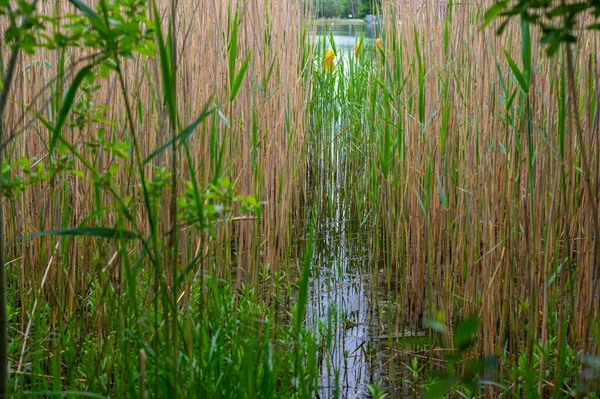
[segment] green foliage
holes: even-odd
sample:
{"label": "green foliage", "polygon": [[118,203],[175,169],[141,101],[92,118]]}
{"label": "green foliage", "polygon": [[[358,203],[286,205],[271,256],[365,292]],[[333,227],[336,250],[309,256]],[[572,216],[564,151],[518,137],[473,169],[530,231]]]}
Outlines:
{"label": "green foliage", "polygon": [[2,165],[3,193],[3,198],[14,199],[27,188],[43,181],[47,181],[50,177],[58,173],[63,170],[71,170],[75,167],[72,159],[66,156],[59,157],[51,157],[50,162],[52,169],[48,170],[44,163],[35,158],[22,157],[13,162],[6,162]]}
{"label": "green foliage", "polygon": [[[445,370],[434,371],[430,373],[431,382],[427,386],[424,397],[432,399],[442,398],[452,392],[467,392],[474,394],[482,384],[484,377],[497,367],[495,357],[491,356],[479,357],[473,357],[470,353],[476,344],[476,334],[479,329],[479,319],[477,315],[472,315],[457,322],[452,339],[447,335],[448,342],[452,342],[451,349],[445,352],[444,357],[446,364]],[[427,321],[430,328],[439,333],[445,333],[446,329],[442,324],[436,321]]]}
{"label": "green foliage", "polygon": [[241,87],[249,62],[252,57],[252,50],[250,51],[245,60],[241,64],[239,72],[236,73],[237,58],[238,50],[238,31],[240,23],[238,10],[236,9],[233,20],[230,19],[229,23],[230,29],[229,35],[228,54],[229,78],[230,95],[229,100],[233,102]]}
{"label": "green foliage", "polygon": [[362,16],[369,14],[375,14],[381,11],[381,0],[360,0],[360,6],[359,11],[360,9],[359,15]]}
{"label": "green foliage", "polygon": [[307,1],[312,1],[312,18],[346,18],[351,14],[353,19],[358,18],[363,18],[368,14],[375,14],[380,11],[381,4],[381,0],[304,0]]}
{"label": "green foliage", "polygon": [[[12,301],[7,308],[11,322],[20,323],[26,311],[32,331],[25,344],[21,335],[10,336],[9,351],[22,369],[8,381],[10,397],[35,396],[122,397],[139,396],[142,384],[148,397],[185,397],[191,392],[200,397],[243,397],[310,396],[318,375],[314,364],[302,365],[303,359],[315,358],[316,346],[311,334],[302,327],[305,306],[292,326],[289,319],[276,322],[275,308],[266,306],[254,289],[241,285],[239,291],[223,280],[210,277],[216,259],[204,259],[204,249],[187,264],[168,263],[172,254],[170,238],[182,228],[196,230],[204,245],[215,239],[220,228],[242,213],[259,214],[262,204],[252,195],[240,195],[221,164],[225,141],[220,141],[220,128],[232,128],[211,98],[187,127],[181,122],[175,95],[176,69],[172,61],[172,25],[165,41],[158,12],[152,17],[146,0],[99,1],[94,8],[80,0],[70,0],[76,11],[62,16],[41,14],[26,1],[18,1],[12,10],[7,1],[0,0],[0,13],[13,23],[5,28],[6,46],[10,51],[34,53],[42,47],[57,53],[61,59],[57,79],[61,84],[48,85],[49,116],[25,104],[20,105],[39,126],[49,154],[41,159],[24,157],[2,163],[2,195],[17,204],[21,193],[46,183],[65,217],[57,222],[65,226],[70,219],[69,190],[61,191],[60,185],[82,180],[92,186],[96,205],[90,215],[83,215],[76,225],[43,230],[18,238],[14,241],[58,239],[62,242],[94,242],[101,247],[110,240],[123,263],[118,295],[105,269],[82,277],[90,293],[77,304],[83,318],[67,318],[56,325],[50,318],[50,308],[33,293],[17,293],[13,284],[10,298],[32,297],[33,309]],[[135,55],[144,61],[158,61],[163,97],[156,100],[166,106],[171,130],[164,143],[146,155],[140,151],[138,121],[133,118],[130,93],[121,66],[124,60]],[[200,164],[192,155],[188,144],[194,132],[210,123],[215,134],[214,174],[205,188],[196,174]],[[251,67],[252,51],[239,64],[237,38],[240,19],[237,10],[230,22],[228,42],[230,102],[234,101]],[[116,77],[124,103],[122,121],[107,121],[104,117],[106,108],[95,104],[95,94],[110,74]],[[200,261],[205,267],[189,285],[191,299],[185,310],[178,302],[179,283],[197,271]],[[106,309],[112,309],[104,324],[102,338],[92,339],[87,321]],[[75,62],[71,76],[65,73],[65,56],[78,48],[90,55],[82,66]],[[171,192],[174,212],[168,234],[158,230],[159,223],[165,224],[164,197]],[[160,165],[159,161],[167,156],[177,160],[185,155],[187,170],[184,180],[179,168]],[[74,130],[96,132],[73,144],[67,132]],[[292,290],[276,272],[276,289]],[[175,276],[171,286],[165,280],[166,266]],[[96,253],[91,256],[97,263],[106,265],[106,258]],[[116,130],[124,130],[125,140],[118,140]],[[125,183],[116,177],[123,173],[129,180]],[[8,140],[1,148],[8,153]],[[96,162],[104,156],[110,162]],[[138,223],[142,214],[147,223]],[[123,192],[139,194],[123,197]],[[9,132],[12,139],[20,132]]]}
{"label": "green foliage", "polygon": [[[217,183],[208,185],[210,186],[201,192],[197,192],[193,182],[187,180],[185,193],[178,200],[180,211],[179,219],[187,225],[193,226],[205,232],[210,233],[213,238],[216,233],[216,225],[219,220],[226,221],[233,217],[234,209],[240,209],[240,213],[256,213],[261,204],[252,196],[235,195],[233,189],[231,181],[227,178],[223,176]],[[240,206],[234,207],[235,203]]]}
{"label": "green foliage", "polygon": [[350,15],[352,15],[353,18],[357,18],[362,16],[360,11],[360,7],[361,3],[360,0],[345,0],[344,5],[343,16],[346,17]]}
{"label": "green foliage", "polygon": [[313,8],[315,17],[320,18],[335,18],[342,17],[345,10],[346,4],[345,0],[313,0]]}
{"label": "green foliage", "polygon": [[383,399],[387,398],[388,395],[384,391],[382,387],[382,382],[381,380],[376,384],[368,384],[367,386],[372,399]]}
{"label": "green foliage", "polygon": [[541,42],[547,46],[547,51],[550,56],[555,54],[561,43],[574,43],[577,39],[578,22],[581,16],[586,15],[590,16],[585,27],[589,30],[600,30],[600,2],[594,1],[523,0],[513,1],[507,0],[495,2],[486,12],[484,16],[484,26],[489,25],[495,18],[502,18],[503,21],[498,29],[498,33],[503,32],[511,18],[517,16],[533,25],[539,26],[543,32]]}

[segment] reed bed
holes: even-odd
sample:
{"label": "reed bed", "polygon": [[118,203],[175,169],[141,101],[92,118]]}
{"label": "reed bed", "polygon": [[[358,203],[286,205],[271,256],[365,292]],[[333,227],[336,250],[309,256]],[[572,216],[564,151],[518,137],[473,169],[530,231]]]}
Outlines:
{"label": "reed bed", "polygon": [[[377,41],[359,35],[357,48],[337,48],[332,37],[317,41],[308,32],[301,1],[159,1],[148,6],[132,1],[147,16],[137,22],[157,34],[137,55],[94,70],[97,80],[81,75],[81,85],[74,98],[69,95],[83,67],[97,56],[96,48],[40,49],[20,56],[3,128],[10,140],[4,151],[3,189],[7,256],[10,383],[11,396],[40,395],[175,397],[193,394],[202,397],[313,397],[319,388],[319,367],[341,373],[348,356],[335,324],[353,322],[329,297],[313,302],[308,290],[328,292],[322,281],[360,283],[360,292],[370,288],[354,317],[370,317],[364,334],[387,337],[385,344],[358,345],[356,359],[385,359],[385,388],[393,395],[463,396],[570,397],[593,391],[598,351],[598,183],[600,175],[596,35],[583,33],[578,44],[550,59],[538,44],[538,33],[528,25],[511,22],[501,36],[481,27],[488,3],[383,1],[384,31]],[[425,339],[428,356],[409,359],[401,336],[424,326],[446,334],[444,340],[433,334]],[[66,23],[81,13],[71,2],[40,2],[39,10]],[[465,358],[438,361],[439,345],[461,346],[466,334]],[[468,368],[483,354],[494,357],[494,374]],[[359,373],[357,378],[377,397],[383,387]],[[445,382],[424,372],[447,367],[452,378]],[[471,372],[478,378],[472,387],[456,376]],[[476,319],[475,334],[460,331]],[[63,109],[72,97],[72,107],[65,120]],[[305,314],[315,319],[305,329]],[[342,387],[326,387],[336,396]],[[390,352],[380,357],[374,348]],[[100,0],[91,9],[107,6]]]}
{"label": "reed bed", "polygon": [[[146,16],[145,29],[159,21],[162,33],[146,51],[123,61],[115,70],[94,70],[107,76],[81,86],[56,149],[52,151],[52,126],[60,119],[66,93],[78,71],[95,56],[93,48],[75,48],[62,51],[40,48],[32,54],[20,54],[4,128],[12,138],[3,155],[11,167],[4,176],[16,185],[4,189],[8,263],[10,396],[47,395],[51,392],[88,396],[178,397],[194,393],[203,397],[272,395],[280,391],[308,391],[311,381],[299,386],[305,375],[300,361],[311,342],[299,328],[291,332],[282,328],[290,319],[277,304],[290,294],[289,264],[299,255],[290,238],[293,218],[299,209],[305,165],[304,148],[305,101],[308,96],[306,60],[310,52],[303,23],[304,9],[297,2],[158,1],[155,7],[138,2]],[[72,16],[83,14],[67,1],[38,3],[39,12],[68,22]],[[99,237],[97,227],[126,232]],[[101,11],[104,1],[91,2],[90,8]],[[187,137],[175,142],[188,125]]]}
{"label": "reed bed", "polygon": [[[499,356],[502,388],[487,388],[485,396],[505,395],[507,390],[521,397],[567,396],[593,389],[589,360],[597,354],[598,277],[597,268],[598,148],[597,35],[582,32],[580,41],[572,48],[573,71],[569,66],[567,49],[551,59],[539,45],[539,34],[527,24],[510,22],[503,35],[496,36],[494,26],[481,30],[487,2],[456,3],[384,1],[382,7],[386,29],[381,52],[373,44],[367,61],[354,56],[336,66],[336,84],[320,83],[325,101],[312,101],[317,112],[338,120],[341,126],[334,140],[347,161],[345,174],[357,177],[344,189],[354,200],[358,220],[372,220],[378,233],[371,245],[386,270],[382,282],[388,293],[388,316],[388,332],[401,332],[408,326],[434,325],[451,334],[457,322],[475,313],[480,321],[477,352]],[[390,387],[406,384],[400,376]],[[324,105],[333,98],[338,107]],[[325,127],[327,117],[315,121]],[[374,281],[381,266],[374,268]]]}

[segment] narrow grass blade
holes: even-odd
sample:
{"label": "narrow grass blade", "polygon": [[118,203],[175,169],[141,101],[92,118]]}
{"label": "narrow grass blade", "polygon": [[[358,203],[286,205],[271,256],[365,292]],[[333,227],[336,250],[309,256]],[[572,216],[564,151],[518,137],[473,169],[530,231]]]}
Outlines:
{"label": "narrow grass blade", "polygon": [[233,101],[236,97],[241,87],[248,65],[249,61],[251,60],[252,54],[252,49],[248,55],[246,59],[241,66],[239,71],[231,88],[230,95],[230,101]]}
{"label": "narrow grass blade", "polygon": [[56,124],[52,133],[52,137],[50,141],[49,152],[53,151],[56,145],[58,138],[61,133],[62,128],[73,105],[76,93],[82,82],[91,71],[94,65],[88,65],[80,70],[74,79],[65,96]]}
{"label": "narrow grass blade", "polygon": [[512,58],[508,52],[505,49],[504,52],[510,67],[523,93],[529,93],[529,85],[527,80],[521,71],[516,63]]}
{"label": "narrow grass blade", "polygon": [[198,125],[217,108],[208,108],[211,101],[210,99],[205,106],[202,112],[199,117],[195,120],[178,135],[170,139],[154,151],[144,160],[144,164],[146,164],[159,155],[171,146],[174,142],[179,141],[184,141],[188,139],[193,133]]}

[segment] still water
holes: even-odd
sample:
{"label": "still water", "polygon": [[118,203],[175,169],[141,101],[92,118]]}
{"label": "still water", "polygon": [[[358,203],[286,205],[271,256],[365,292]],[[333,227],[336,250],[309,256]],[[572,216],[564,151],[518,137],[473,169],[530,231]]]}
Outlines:
{"label": "still water", "polygon": [[328,37],[330,30],[333,35],[336,46],[341,48],[348,47],[353,47],[357,40],[363,32],[367,39],[374,40],[379,36],[379,29],[378,25],[372,24],[339,23],[337,22],[327,23],[320,23],[316,25],[316,38]]}
{"label": "still water", "polygon": [[[310,183],[312,212],[317,214],[312,273],[307,314],[310,326],[317,330],[322,349],[319,355],[320,375],[319,398],[370,398],[368,384],[375,384],[380,380],[388,381],[389,350],[384,349],[387,330],[379,304],[385,291],[380,289],[370,247],[372,230],[349,211],[353,206],[352,201],[344,191],[350,184],[342,146],[336,146],[335,141],[340,131],[340,121],[333,120],[331,130],[319,132],[321,149],[316,148],[312,164],[314,180]],[[352,53],[351,49],[363,32],[368,40],[374,40],[378,36],[376,25],[339,24],[317,25],[316,40],[328,39],[331,30],[340,59]]]}

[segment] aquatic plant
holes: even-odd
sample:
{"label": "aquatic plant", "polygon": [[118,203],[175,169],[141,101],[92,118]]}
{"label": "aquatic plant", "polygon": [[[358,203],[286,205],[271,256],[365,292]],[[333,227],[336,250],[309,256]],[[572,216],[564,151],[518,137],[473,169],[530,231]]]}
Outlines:
{"label": "aquatic plant", "polygon": [[325,52],[324,65],[324,70],[327,72],[331,72],[335,69],[335,65],[334,61],[336,56],[335,53],[333,49],[328,49],[326,53]]}
{"label": "aquatic plant", "polygon": [[[9,102],[3,115],[3,200],[7,277],[8,357],[11,369],[7,385],[9,397],[63,395],[98,397],[155,397],[178,396],[272,396],[279,392],[310,392],[316,373],[309,365],[292,374],[298,358],[309,358],[315,349],[311,334],[299,328],[292,336],[288,294],[292,289],[289,265],[297,248],[282,239],[290,234],[293,214],[299,206],[302,184],[307,62],[311,54],[297,4],[283,10],[267,2],[253,2],[251,7],[217,2],[210,13],[198,13],[197,2],[98,1],[91,5],[76,0],[32,5],[21,1],[16,9],[0,4],[4,30],[29,12],[35,16],[31,31],[2,31],[23,40],[18,44],[2,41],[2,57],[17,49],[19,54]],[[286,38],[273,33],[286,27]],[[296,385],[301,376],[306,385]]]}
{"label": "aquatic plant", "polygon": [[[598,389],[598,360],[597,185],[600,177],[595,36],[582,31],[575,46],[561,40],[550,58],[538,41],[550,32],[538,30],[532,20],[502,22],[491,19],[487,2],[429,4],[383,1],[384,31],[374,41],[359,34],[352,58],[352,45],[337,47],[332,33],[313,44],[305,8],[296,2],[212,2],[205,11],[194,1],[98,0],[94,5],[75,1],[1,4],[3,84],[0,88],[1,208],[0,260],[7,280],[0,279],[0,310],[6,310],[7,328],[0,328],[8,336],[0,360],[10,365],[0,377],[0,395],[19,396],[158,397],[196,395],[200,397],[314,397],[323,367],[338,381],[352,355],[375,365],[379,351],[390,352],[381,383],[368,380],[363,387],[374,396],[402,396],[407,385],[412,394],[535,397],[583,396]],[[330,304],[327,319],[311,322],[320,297],[314,298],[312,282],[358,271],[354,279],[366,282],[370,321],[359,319],[340,304]],[[339,334],[364,327],[370,334],[352,351],[339,350]],[[357,260],[325,263],[327,254]],[[499,359],[489,374],[484,360]],[[426,325],[438,332],[417,335]],[[334,395],[343,392],[339,384],[330,388]]]}

